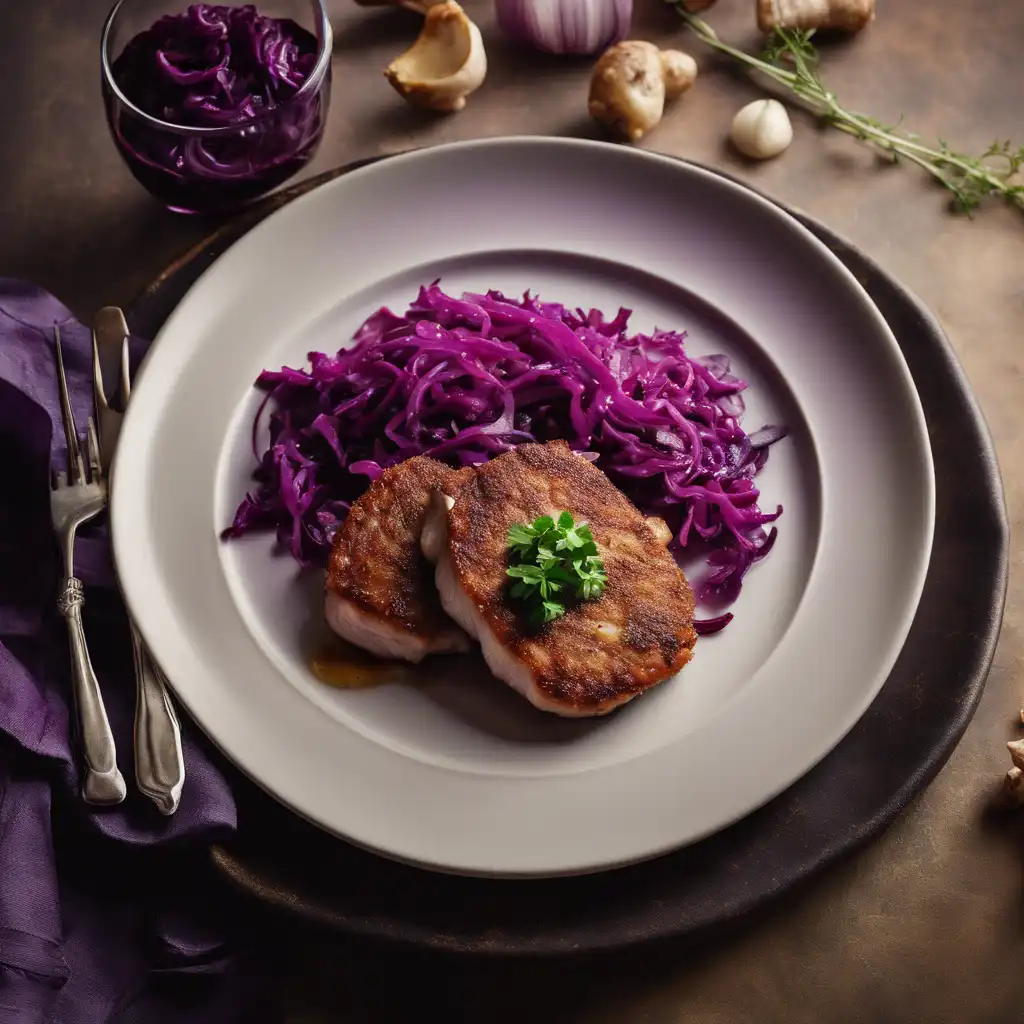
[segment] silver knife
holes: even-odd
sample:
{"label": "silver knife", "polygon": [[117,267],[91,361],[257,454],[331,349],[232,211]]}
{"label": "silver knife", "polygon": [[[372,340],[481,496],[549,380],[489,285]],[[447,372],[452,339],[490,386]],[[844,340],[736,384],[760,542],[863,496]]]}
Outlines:
{"label": "silver knife", "polygon": [[[179,723],[165,681],[128,612],[136,678],[135,757],[136,782],[140,791],[152,800],[163,814],[170,815],[177,811],[184,782],[184,767]],[[93,333],[93,380],[101,462],[104,472],[109,474],[124,412],[130,395],[129,333],[122,310],[117,307],[105,307],[96,314]],[[104,380],[104,363],[114,370],[112,357],[116,354],[117,408],[111,406]]]}

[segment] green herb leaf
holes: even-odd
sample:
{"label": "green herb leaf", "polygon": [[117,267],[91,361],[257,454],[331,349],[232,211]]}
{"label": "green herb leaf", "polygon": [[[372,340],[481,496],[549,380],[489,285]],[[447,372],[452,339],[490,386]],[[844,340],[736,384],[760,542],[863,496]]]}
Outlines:
{"label": "green herb leaf", "polygon": [[506,573],[510,576],[519,578],[528,583],[536,584],[544,579],[544,571],[538,566],[524,563],[509,568]]}
{"label": "green herb leaf", "polygon": [[507,539],[511,554],[507,575],[517,581],[510,588],[511,596],[525,604],[528,621],[535,626],[541,626],[565,614],[566,607],[562,600],[553,600],[557,594],[578,601],[595,600],[603,594],[607,579],[591,530],[586,523],[576,524],[570,511],[562,511],[556,516],[539,516],[532,525],[514,524],[509,528]]}
{"label": "green herb leaf", "polygon": [[528,619],[533,626],[541,626],[562,616],[565,612],[565,606],[558,602],[546,600],[529,608]]}
{"label": "green herb leaf", "polygon": [[564,614],[566,608],[561,603],[549,601],[544,601],[542,606],[544,621],[548,622]]}
{"label": "green herb leaf", "polygon": [[522,547],[527,548],[531,546],[534,541],[535,537],[534,531],[529,527],[521,524],[514,524],[509,528],[508,538],[508,542],[511,547],[516,548]]}

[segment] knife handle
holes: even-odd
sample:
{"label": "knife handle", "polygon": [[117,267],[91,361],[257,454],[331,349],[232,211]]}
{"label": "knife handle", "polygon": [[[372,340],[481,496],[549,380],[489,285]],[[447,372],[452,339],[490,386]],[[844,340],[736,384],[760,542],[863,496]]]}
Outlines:
{"label": "knife handle", "polygon": [[[123,311],[120,307],[108,306],[100,309],[94,319],[94,365],[99,367],[100,351],[116,351],[118,355],[117,378],[118,411],[123,414],[130,396],[129,331]],[[105,402],[110,402],[104,373],[96,372],[96,380],[103,393]]]}
{"label": "knife handle", "polygon": [[78,713],[84,764],[82,798],[89,804],[107,806],[121,803],[126,795],[125,782],[117,766],[114,740],[86,643],[81,610],[84,603],[84,586],[75,576],[67,576],[58,599],[58,608],[67,623],[70,644],[73,692]]}
{"label": "knife handle", "polygon": [[140,792],[152,800],[163,814],[172,816],[178,808],[184,781],[184,766],[179,723],[165,682],[135,625],[130,622],[137,691],[135,726],[135,761],[136,781]]}

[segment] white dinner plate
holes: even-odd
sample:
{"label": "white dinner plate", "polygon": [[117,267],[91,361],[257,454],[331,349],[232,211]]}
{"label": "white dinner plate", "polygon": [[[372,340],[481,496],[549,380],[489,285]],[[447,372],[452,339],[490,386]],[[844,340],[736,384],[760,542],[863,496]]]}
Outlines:
{"label": "white dinner plate", "polygon": [[[277,211],[229,250],[193,287],[160,332],[138,381],[120,439],[111,503],[116,564],[130,609],[182,702],[220,747],[248,774],[295,811],[350,841],[394,858],[441,870],[500,877],[590,872],[652,857],[718,830],[771,798],[820,760],[861,716],[887,677],[909,630],[926,575],[934,523],[934,472],[921,405],[897,343],[867,295],[837,259],[796,221],[762,198],[705,170],[635,150],[581,141],[521,138],[457,144],[397,157],[340,177]],[[251,422],[260,397],[251,386],[262,368],[303,364],[309,350],[337,350],[381,304],[403,309],[419,285],[440,277],[445,290],[532,290],[570,306],[632,307],[634,329],[686,328],[691,354],[725,353],[748,382],[746,428],[784,422],[790,431],[758,478],[764,508],[785,505],[774,552],[750,572],[727,630],[698,641],[693,661],[681,674],[604,719],[571,722],[537,712],[470,658],[438,659],[416,671],[415,681],[359,690],[332,689],[317,681],[307,665],[322,632],[322,572],[301,571],[264,535],[224,544],[217,537],[251,483]]]}

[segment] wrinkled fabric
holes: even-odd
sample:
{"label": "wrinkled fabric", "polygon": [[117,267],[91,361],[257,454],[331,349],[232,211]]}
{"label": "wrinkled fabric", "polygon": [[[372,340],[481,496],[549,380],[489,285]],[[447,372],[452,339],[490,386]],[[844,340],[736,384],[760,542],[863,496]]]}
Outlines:
{"label": "wrinkled fabric", "polygon": [[[85,629],[117,744],[119,766],[128,784],[129,798],[115,809],[92,809],[82,802],[75,749],[69,739],[73,710],[66,628],[55,607],[60,568],[49,520],[49,472],[65,465],[52,328],[59,323],[73,407],[81,435],[91,411],[91,335],[55,298],[25,283],[0,279],[0,774],[0,1024],[80,1024],[261,1019],[236,1000],[237,974],[208,863],[209,844],[229,838],[236,826],[235,805],[223,769],[187,720],[183,724],[186,782],[178,814],[166,818],[134,789],[133,750],[134,679],[127,621],[115,584],[103,517],[80,532],[74,571],[86,586]],[[134,338],[132,358],[137,363],[146,345]]]}

